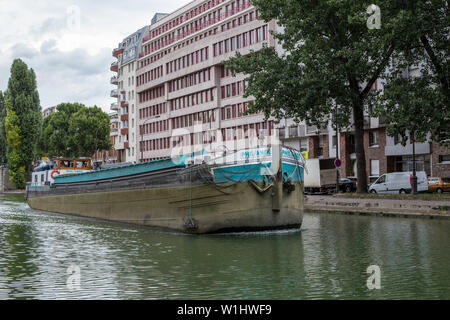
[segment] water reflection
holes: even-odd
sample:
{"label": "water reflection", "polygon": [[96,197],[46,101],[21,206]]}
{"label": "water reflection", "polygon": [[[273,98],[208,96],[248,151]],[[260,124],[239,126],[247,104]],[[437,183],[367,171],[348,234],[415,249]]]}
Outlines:
{"label": "water reflection", "polygon": [[[62,215],[32,211],[21,198],[0,196],[0,299],[263,299],[450,299],[450,279],[448,268],[450,261],[450,222],[446,221],[368,217],[323,214],[319,215],[306,214],[302,230],[219,235],[195,236],[175,234]],[[367,290],[367,267],[374,264],[380,266],[382,274],[382,290]],[[81,289],[73,292],[67,286],[67,268],[71,265],[78,265],[81,271]]]}

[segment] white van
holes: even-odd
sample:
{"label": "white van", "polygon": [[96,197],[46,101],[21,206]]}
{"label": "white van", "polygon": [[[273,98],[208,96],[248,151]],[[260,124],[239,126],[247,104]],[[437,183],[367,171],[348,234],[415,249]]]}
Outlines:
{"label": "white van", "polygon": [[[369,187],[369,193],[411,193],[412,189],[411,181],[413,172],[396,172],[394,173],[388,173],[381,176]],[[428,182],[426,174],[423,170],[419,172],[416,172],[417,180],[417,192],[428,192]]]}

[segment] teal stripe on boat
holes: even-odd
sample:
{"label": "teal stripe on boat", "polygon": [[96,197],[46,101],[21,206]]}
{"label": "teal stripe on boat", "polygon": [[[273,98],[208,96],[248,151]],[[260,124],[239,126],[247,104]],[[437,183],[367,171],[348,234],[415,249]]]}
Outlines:
{"label": "teal stripe on boat", "polygon": [[[216,183],[246,182],[253,180],[257,182],[261,182],[264,181],[264,176],[261,175],[261,169],[265,169],[265,165],[258,163],[256,164],[247,164],[217,168],[214,169],[214,178]],[[293,182],[304,182],[304,170],[302,167],[295,165],[286,163],[282,163],[283,177],[286,172],[288,178]],[[271,163],[266,163],[267,167],[271,168]]]}
{"label": "teal stripe on boat", "polygon": [[163,169],[167,169],[182,166],[173,163],[171,159],[163,159],[139,164],[135,164],[116,168],[107,169],[84,173],[79,174],[63,175],[55,177],[55,181],[54,184],[70,183],[79,182],[87,182],[91,181],[109,179],[139,174]]}

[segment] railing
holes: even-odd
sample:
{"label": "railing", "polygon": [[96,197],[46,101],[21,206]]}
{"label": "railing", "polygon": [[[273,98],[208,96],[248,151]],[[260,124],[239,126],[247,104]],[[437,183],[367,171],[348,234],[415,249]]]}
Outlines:
{"label": "railing", "polygon": [[118,82],[118,78],[116,76],[112,76],[114,77],[111,77],[110,83],[113,84],[117,84]]}
{"label": "railing", "polygon": [[111,97],[118,97],[118,91],[119,90],[115,89],[111,91]]}

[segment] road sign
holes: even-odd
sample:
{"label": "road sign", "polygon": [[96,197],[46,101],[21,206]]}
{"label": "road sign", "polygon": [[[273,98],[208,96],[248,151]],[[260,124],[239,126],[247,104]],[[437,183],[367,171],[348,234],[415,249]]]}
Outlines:
{"label": "road sign", "polygon": [[334,163],[336,167],[336,168],[340,168],[342,164],[342,161],[340,159],[336,159]]}

